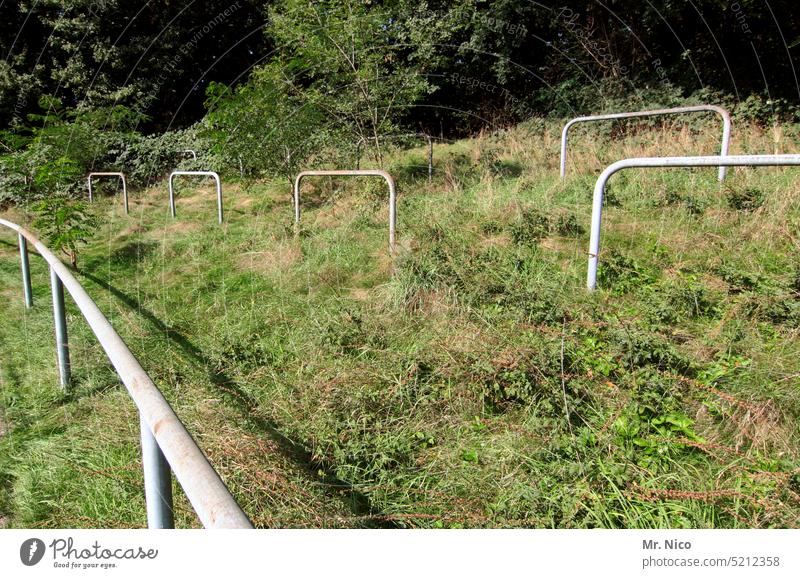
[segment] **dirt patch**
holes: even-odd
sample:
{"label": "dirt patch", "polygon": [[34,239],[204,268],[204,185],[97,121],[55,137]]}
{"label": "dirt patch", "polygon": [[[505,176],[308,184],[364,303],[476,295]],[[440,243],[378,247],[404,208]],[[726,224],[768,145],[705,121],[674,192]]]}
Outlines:
{"label": "dirt patch", "polygon": [[241,269],[262,272],[272,272],[278,270],[285,271],[293,264],[301,260],[302,256],[301,252],[298,246],[292,244],[279,246],[274,249],[269,251],[253,252],[244,253],[237,260],[237,266]]}
{"label": "dirt patch", "polygon": [[350,296],[354,299],[361,301],[365,301],[368,300],[370,294],[369,290],[362,288],[355,288],[350,291]]}
{"label": "dirt patch", "polygon": [[479,244],[480,246],[485,248],[492,247],[506,247],[511,244],[511,240],[508,234],[503,233],[503,234],[487,237],[481,240]]}

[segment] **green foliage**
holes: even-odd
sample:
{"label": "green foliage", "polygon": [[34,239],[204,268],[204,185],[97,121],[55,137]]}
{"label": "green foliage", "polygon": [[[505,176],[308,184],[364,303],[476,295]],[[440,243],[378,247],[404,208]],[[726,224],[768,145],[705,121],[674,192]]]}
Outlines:
{"label": "green foliage", "polygon": [[535,244],[536,241],[547,236],[550,228],[550,221],[549,217],[534,209],[524,209],[518,220],[511,224],[510,229],[512,241],[519,245],[526,245]]}
{"label": "green foliage", "polygon": [[603,254],[598,270],[598,281],[600,285],[618,294],[624,293],[651,283],[655,280],[653,273],[643,266],[636,260],[622,253],[614,248]]}
{"label": "green foliage", "polygon": [[764,195],[762,191],[755,187],[736,188],[730,187],[726,187],[726,200],[730,208],[741,211],[752,211],[762,206],[764,202]]}
{"label": "green foliage", "polygon": [[[398,41],[408,32],[404,20],[394,18],[391,12],[381,5],[350,0],[310,3],[299,0],[284,0],[270,7],[267,33],[277,48],[275,61],[279,67],[282,89],[298,99],[292,109],[307,107],[324,112],[335,130],[347,135],[352,143],[360,142],[380,166],[383,162],[384,148],[382,137],[395,131],[399,117],[431,88],[420,69],[422,64],[403,58],[405,49]],[[307,137],[294,135],[295,140],[301,141]]]}
{"label": "green foliage", "polygon": [[285,71],[273,64],[265,66],[253,72],[248,82],[232,90],[221,84],[212,83],[208,85],[206,105],[209,111],[200,132],[212,142],[212,151],[229,165],[238,166],[248,175],[280,175],[291,181],[299,170],[331,143],[331,135],[320,109],[296,94],[284,78]]}
{"label": "green foliage", "polygon": [[49,248],[55,251],[60,251],[70,258],[72,266],[77,268],[78,248],[87,242],[93,234],[97,224],[96,217],[90,212],[87,204],[81,201],[75,200],[64,195],[53,195],[37,202],[31,207],[35,217],[32,225],[41,232]]}

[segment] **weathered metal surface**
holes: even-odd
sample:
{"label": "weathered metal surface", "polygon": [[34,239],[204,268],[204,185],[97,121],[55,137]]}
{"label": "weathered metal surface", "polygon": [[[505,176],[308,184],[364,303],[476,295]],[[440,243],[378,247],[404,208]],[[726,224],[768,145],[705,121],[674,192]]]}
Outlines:
{"label": "weathered metal surface", "polygon": [[121,172],[92,172],[88,174],[87,181],[89,198],[89,202],[93,202],[92,177],[111,176],[115,176],[120,178],[122,183],[125,214],[129,214],[129,206],[125,174]]}
{"label": "weathered metal surface", "polygon": [[174,177],[183,175],[190,176],[209,176],[215,179],[218,209],[218,223],[223,224],[223,209],[221,183],[218,173],[211,171],[173,171],[169,177],[169,197],[171,214],[173,218],[176,216],[173,182]]}
{"label": "weathered metal surface", "polygon": [[[94,302],[64,264],[42,243],[34,235],[13,222],[0,218],[0,225],[12,229],[27,240],[50,266],[52,278],[57,279],[69,293],[103,348],[138,409],[143,424],[152,435],[204,526],[208,528],[252,528],[250,522],[162,394]],[[161,499],[165,498],[163,468],[161,473],[147,472],[144,478],[159,481],[155,495]],[[151,460],[153,453],[148,451],[143,461],[146,468]],[[159,520],[150,520],[151,527],[163,522],[163,517]]]}

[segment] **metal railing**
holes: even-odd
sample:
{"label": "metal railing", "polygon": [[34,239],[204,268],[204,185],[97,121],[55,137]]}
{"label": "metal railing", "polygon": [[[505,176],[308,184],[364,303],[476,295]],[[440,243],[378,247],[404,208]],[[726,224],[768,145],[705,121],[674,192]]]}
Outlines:
{"label": "metal railing", "polygon": [[[560,178],[565,178],[568,129],[576,123],[652,116],[704,112],[714,112],[721,117],[723,125],[722,138],[720,156],[724,157],[728,155],[731,133],[731,120],[729,112],[720,106],[710,105],[699,105],[662,109],[620,113],[579,117],[570,120],[562,129],[560,164]],[[723,181],[726,174],[726,167],[720,165],[718,180]]]}
{"label": "metal railing", "polygon": [[252,528],[251,523],[164,397],[109,322],[70,271],[48,248],[31,233],[12,222],[0,218],[0,225],[18,232],[26,308],[32,306],[30,272],[28,261],[28,244],[32,245],[49,265],[53,298],[60,381],[64,389],[69,386],[70,376],[69,355],[64,298],[65,287],[87,322],[140,412],[141,438],[148,525],[150,529],[174,527],[171,480],[172,470],[205,528]]}
{"label": "metal railing", "polygon": [[293,190],[293,194],[295,217],[295,224],[298,225],[300,221],[300,185],[303,178],[311,176],[375,176],[383,178],[387,183],[389,187],[389,243],[390,251],[394,254],[396,243],[396,186],[394,178],[386,171],[374,169],[366,169],[362,170],[327,170],[303,171],[298,174],[295,180]]}
{"label": "metal railing", "polygon": [[183,155],[191,154],[192,157],[195,162],[197,160],[197,156],[196,151],[195,151],[191,149],[188,149],[181,151]]}
{"label": "metal railing", "polygon": [[592,292],[596,287],[600,245],[600,236],[603,201],[606,184],[611,175],[621,170],[631,168],[725,166],[800,166],[800,155],[745,155],[721,157],[717,156],[675,157],[655,157],[631,158],[618,161],[607,167],[601,174],[597,181],[594,189],[587,278],[587,288]]}
{"label": "metal railing", "polygon": [[218,211],[218,223],[223,224],[223,210],[222,199],[221,182],[218,173],[211,171],[173,171],[169,177],[169,198],[171,215],[174,219],[176,215],[173,184],[173,180],[175,176],[186,175],[193,176],[210,176],[215,179],[216,184]]}
{"label": "metal railing", "polygon": [[109,176],[116,176],[120,178],[122,183],[125,214],[129,214],[129,206],[125,175],[121,172],[90,172],[87,177],[89,202],[93,202],[92,177]]}
{"label": "metal railing", "polygon": [[[411,134],[397,135],[389,135],[381,138],[393,138],[416,137],[420,137],[425,138],[428,146],[428,183],[432,182],[433,168],[433,140],[431,136],[425,133],[409,133]],[[356,161],[357,169],[360,169],[360,161],[363,141],[359,140],[356,145]],[[376,137],[366,137],[370,140],[376,140]]]}

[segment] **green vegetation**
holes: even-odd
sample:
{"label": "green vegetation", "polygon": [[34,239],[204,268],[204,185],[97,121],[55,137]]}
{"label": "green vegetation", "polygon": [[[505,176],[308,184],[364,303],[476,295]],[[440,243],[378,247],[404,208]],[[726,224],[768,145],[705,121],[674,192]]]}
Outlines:
{"label": "green vegetation", "polygon": [[[649,155],[715,147],[715,129],[703,140],[687,132],[663,140],[643,131],[598,149],[597,139],[578,132],[567,181],[557,180],[557,124],[533,121],[508,130],[436,147],[434,183],[413,168],[424,163],[425,149],[387,150],[384,166],[399,178],[398,256],[387,254],[385,189],[379,182],[318,180],[305,185],[303,227],[295,237],[286,179],[234,181],[238,166],[223,180],[227,224],[216,226],[212,189],[180,185],[178,220],[169,219],[164,183],[132,195],[130,218],[110,196],[96,203],[100,223],[81,251],[80,279],[165,394],[258,526],[547,527],[800,527],[800,261],[796,258],[800,213],[800,183],[793,169],[741,169],[720,188],[714,169],[633,171],[613,177],[605,213],[599,292],[589,295],[584,288],[592,184],[601,165],[636,150]],[[21,302],[16,246],[9,234],[1,245],[0,401],[8,431],[0,440],[0,513],[11,526],[141,526],[144,518],[136,413],[88,330],[72,309],[69,322],[76,388],[58,392],[45,267],[33,257],[35,308],[27,312]],[[758,125],[737,127],[752,151],[767,150],[773,141]],[[189,504],[178,499],[178,524],[196,526]],[[25,221],[22,205],[10,216]]]}

